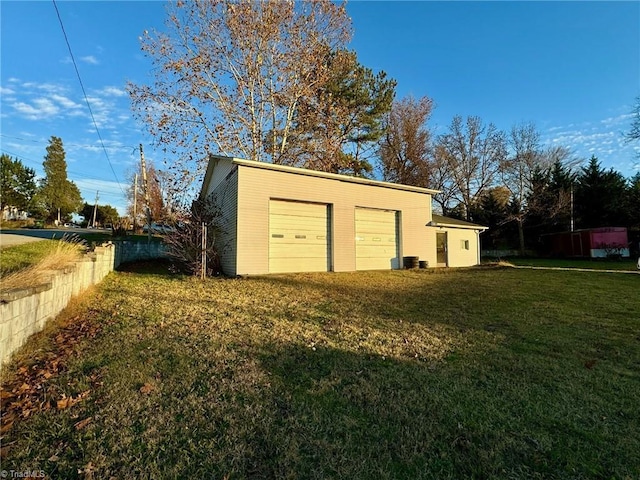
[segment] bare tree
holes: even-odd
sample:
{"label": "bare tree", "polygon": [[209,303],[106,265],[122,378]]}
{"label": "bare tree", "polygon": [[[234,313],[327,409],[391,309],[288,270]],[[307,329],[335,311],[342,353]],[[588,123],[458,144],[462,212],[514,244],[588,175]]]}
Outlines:
{"label": "bare tree", "polygon": [[433,101],[427,96],[417,100],[410,96],[394,103],[386,121],[386,131],[380,143],[379,153],[380,157],[380,167],[385,181],[425,187],[431,187],[433,172],[433,158],[431,133],[426,124],[431,115],[433,107]]}
{"label": "bare tree", "polygon": [[525,251],[524,222],[528,212],[527,200],[530,196],[535,172],[539,169],[545,170],[551,166],[549,156],[545,155],[540,146],[540,135],[533,123],[523,123],[512,127],[508,139],[511,154],[503,164],[501,171],[503,184],[510,192],[512,207],[506,221],[513,221],[517,223],[519,239],[519,248],[522,255]]}
{"label": "bare tree", "polygon": [[450,177],[446,186],[449,196],[460,203],[464,209],[467,220],[471,220],[470,213],[473,201],[487,189],[492,186],[506,158],[506,139],[504,133],[500,131],[491,123],[485,126],[480,118],[476,116],[469,116],[464,123],[461,116],[457,116],[452,120],[448,133],[440,136],[436,148],[437,162],[447,169]]}
{"label": "bare tree", "polygon": [[436,205],[436,210],[439,210],[443,215],[447,215],[455,196],[456,190],[451,171],[446,160],[436,146],[433,161],[431,167],[431,182],[430,187],[440,192],[432,197]]}
{"label": "bare tree", "polygon": [[[148,161],[146,162],[149,204],[152,221],[163,221],[167,219],[169,212],[169,205],[173,203],[173,194],[174,190],[170,188],[169,184],[170,180],[167,173],[156,169],[152,162]],[[128,202],[127,213],[131,216],[136,212],[139,217],[144,217],[147,205],[144,193],[144,187],[142,183],[143,174],[139,171],[129,174],[129,187],[127,192]],[[136,172],[138,176],[137,195],[134,177]]]}
{"label": "bare tree", "polygon": [[631,116],[632,122],[629,131],[625,133],[626,141],[640,141],[640,96],[635,98],[635,102]]}
{"label": "bare tree", "polygon": [[155,81],[150,85],[128,84],[135,114],[144,121],[159,145],[177,159],[173,166],[175,176],[183,178],[191,177],[194,171],[202,173],[206,160],[206,153],[211,146],[226,155],[238,155],[250,160],[279,162],[287,147],[296,109],[300,100],[311,95],[328,80],[329,72],[324,61],[328,52],[343,48],[351,34],[351,25],[344,6],[325,0],[295,2],[291,0],[232,1],[228,0],[194,0],[189,2],[179,1],[170,8],[166,33],[146,32],[141,40],[143,51],[152,59]]}

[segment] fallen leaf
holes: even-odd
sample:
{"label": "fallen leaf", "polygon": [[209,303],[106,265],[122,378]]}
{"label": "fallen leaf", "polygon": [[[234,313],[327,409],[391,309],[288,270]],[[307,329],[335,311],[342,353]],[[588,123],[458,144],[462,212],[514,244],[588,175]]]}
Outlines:
{"label": "fallen leaf", "polygon": [[4,390],[0,390],[0,400],[4,400],[9,398],[13,398],[15,395],[11,392],[6,391]]}
{"label": "fallen leaf", "polygon": [[8,432],[12,427],[14,422],[12,421],[11,421],[2,425],[2,427],[0,427],[0,434],[4,434]]}
{"label": "fallen leaf", "polygon": [[76,430],[80,430],[87,426],[92,420],[92,417],[89,417],[85,419],[74,424],[74,426]]}
{"label": "fallen leaf", "polygon": [[10,446],[5,446],[7,445],[0,447],[0,458],[6,458],[9,452]]}
{"label": "fallen leaf", "polygon": [[63,398],[57,401],[57,407],[59,410],[67,408],[69,406],[71,399],[72,398],[66,397],[63,394]]}
{"label": "fallen leaf", "polygon": [[25,383],[24,382],[18,390],[18,394],[19,392],[21,394],[31,390],[31,386],[29,384]]}
{"label": "fallen leaf", "polygon": [[48,461],[52,462],[56,462],[60,459],[59,458],[58,456],[54,454],[53,456],[52,454],[52,456],[48,458]]}
{"label": "fallen leaf", "polygon": [[140,393],[149,395],[153,390],[154,392],[155,388],[153,384],[147,382],[139,389]]}

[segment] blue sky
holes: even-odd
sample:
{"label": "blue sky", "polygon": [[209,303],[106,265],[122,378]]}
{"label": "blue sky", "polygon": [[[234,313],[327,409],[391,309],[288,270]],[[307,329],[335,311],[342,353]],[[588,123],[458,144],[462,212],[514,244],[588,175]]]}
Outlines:
{"label": "blue sky", "polygon": [[[640,94],[640,2],[360,2],[347,4],[355,32],[351,45],[362,63],[376,71],[383,70],[398,82],[397,95],[430,96],[436,105],[430,124],[436,133],[443,133],[454,115],[476,115],[504,130],[522,121],[534,121],[548,145],[567,145],[581,159],[596,155],[606,168],[612,167],[628,177],[640,170],[633,146],[625,143],[622,134],[628,129],[634,98]],[[85,199],[91,203],[99,190],[100,203],[109,203],[124,213],[127,174],[139,164],[138,144],[143,143],[146,156],[162,169],[163,156],[153,150],[147,131],[133,120],[125,87],[126,82],[150,82],[149,64],[140,51],[138,38],[145,29],[162,28],[166,11],[162,2],[58,2],[58,8],[98,127],[107,151],[105,155],[92,122],[52,2],[1,1],[0,5],[1,37],[0,68],[0,147],[2,152],[18,158],[41,175],[43,158],[50,135],[62,137],[67,155],[69,178],[77,183]]]}

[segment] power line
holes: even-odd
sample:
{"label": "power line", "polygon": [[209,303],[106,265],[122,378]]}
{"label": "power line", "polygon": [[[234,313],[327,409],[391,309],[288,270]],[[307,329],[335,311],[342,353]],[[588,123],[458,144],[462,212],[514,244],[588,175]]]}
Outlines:
{"label": "power line", "polygon": [[[122,189],[119,184],[120,189],[119,191],[115,189],[111,189],[102,182],[106,181],[99,178],[95,178],[95,176],[88,176],[88,174],[66,169],[68,174],[73,174],[73,178],[70,179],[75,182],[81,182],[95,185],[100,187],[101,191],[105,192],[105,195],[117,198],[122,198]],[[26,164],[40,165],[43,163],[32,159],[0,147],[0,151],[5,154],[16,157],[19,160]],[[91,187],[92,190],[95,187]]]}
{"label": "power line", "polygon": [[[28,142],[40,145],[46,144],[49,140],[37,140],[20,137],[13,136],[4,134],[0,134],[0,137],[17,140],[24,142]],[[115,150],[117,149],[122,150],[133,150],[137,151],[138,147],[136,146],[118,145],[120,146],[109,146],[105,148]],[[66,143],[65,141],[64,146],[66,147],[89,148],[94,148],[97,146],[94,144],[80,144]]]}
{"label": "power line", "polygon": [[[0,151],[5,154],[15,157],[19,160],[26,164],[30,164],[41,167],[43,162],[41,161],[30,158],[18,153],[10,151],[4,148],[0,147]],[[108,181],[99,179],[101,178],[96,178],[94,175],[90,175],[84,172],[80,172],[73,170],[67,169],[67,174],[73,174],[73,178],[84,179],[89,179],[97,181]]]}
{"label": "power line", "polygon": [[124,195],[126,195],[120,183],[112,164],[108,154],[98,127],[89,101],[77,66],[63,23],[55,0],[52,0],[60,24],[70,55],[73,64],[82,90],[85,101],[89,110],[90,115],[104,153],[115,179]]}

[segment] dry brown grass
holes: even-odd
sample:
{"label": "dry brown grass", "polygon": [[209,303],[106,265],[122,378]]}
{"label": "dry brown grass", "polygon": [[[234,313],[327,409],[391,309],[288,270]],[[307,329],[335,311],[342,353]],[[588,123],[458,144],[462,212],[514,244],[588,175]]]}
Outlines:
{"label": "dry brown grass", "polygon": [[5,292],[11,290],[34,287],[43,284],[51,277],[51,272],[64,269],[70,266],[80,258],[85,246],[82,240],[74,239],[57,242],[59,243],[45,256],[36,263],[20,270],[10,273],[2,278],[0,282],[0,292]]}
{"label": "dry brown grass", "polygon": [[1,467],[8,471],[43,470],[49,478],[92,478],[375,479],[640,479],[640,342],[638,324],[638,277],[630,275],[588,274],[495,267],[489,268],[286,275],[203,281],[169,274],[157,261],[128,267],[108,276],[60,325],[28,343],[12,365],[14,379],[1,385],[0,398],[10,406],[0,422],[0,441],[5,448]]}

